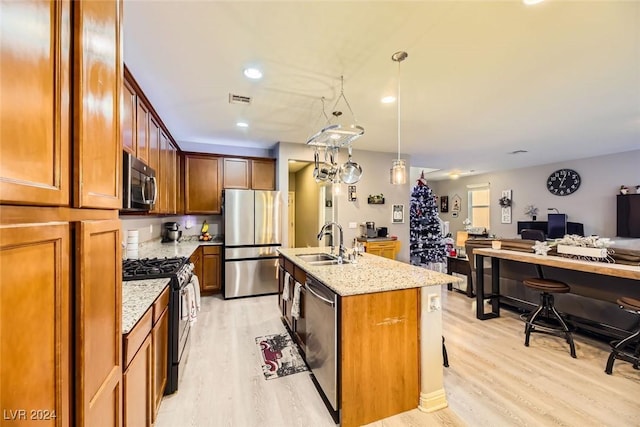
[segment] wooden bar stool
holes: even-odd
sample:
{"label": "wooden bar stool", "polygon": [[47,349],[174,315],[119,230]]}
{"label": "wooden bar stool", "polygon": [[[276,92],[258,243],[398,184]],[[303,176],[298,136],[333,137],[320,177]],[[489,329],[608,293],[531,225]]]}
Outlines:
{"label": "wooden bar stool", "polygon": [[[552,335],[563,335],[570,346],[570,353],[573,358],[576,358],[575,346],[571,332],[559,313],[555,308],[553,294],[570,292],[570,287],[566,283],[551,279],[541,278],[530,278],[523,280],[524,285],[532,289],[540,291],[540,303],[536,310],[527,317],[523,318],[525,321],[525,346],[529,347],[530,334],[534,332],[544,333]],[[560,326],[556,327],[544,322],[543,319],[552,320],[552,316],[556,318]]]}
{"label": "wooden bar stool", "polygon": [[[639,369],[640,363],[640,325],[635,332],[622,340],[616,341],[612,341],[610,344],[612,348],[611,352],[609,356],[605,370],[607,374],[611,375],[615,359],[621,359],[633,363],[633,369]],[[640,300],[629,297],[623,297],[616,301],[620,308],[633,314],[640,315]],[[634,353],[628,352],[625,348],[634,346],[632,345],[636,345]]]}

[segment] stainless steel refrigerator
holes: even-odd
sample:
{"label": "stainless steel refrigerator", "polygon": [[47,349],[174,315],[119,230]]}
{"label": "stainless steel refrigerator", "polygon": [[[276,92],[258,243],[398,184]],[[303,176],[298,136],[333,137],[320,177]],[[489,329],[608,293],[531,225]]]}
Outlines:
{"label": "stainless steel refrigerator", "polygon": [[282,204],[280,191],[234,190],[224,190],[224,242],[224,293],[225,299],[241,297],[274,294],[278,292],[277,272],[278,268],[278,256],[276,249],[281,246],[281,214]]}

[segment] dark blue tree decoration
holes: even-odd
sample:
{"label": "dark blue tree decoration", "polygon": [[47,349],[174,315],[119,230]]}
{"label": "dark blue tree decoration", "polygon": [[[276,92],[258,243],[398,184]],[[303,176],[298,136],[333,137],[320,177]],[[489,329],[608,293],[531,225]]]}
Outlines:
{"label": "dark blue tree decoration", "polygon": [[428,265],[431,263],[438,263],[445,262],[445,246],[442,240],[440,221],[438,215],[438,211],[436,198],[427,183],[423,172],[417,182],[411,193],[410,210],[410,262],[414,265]]}

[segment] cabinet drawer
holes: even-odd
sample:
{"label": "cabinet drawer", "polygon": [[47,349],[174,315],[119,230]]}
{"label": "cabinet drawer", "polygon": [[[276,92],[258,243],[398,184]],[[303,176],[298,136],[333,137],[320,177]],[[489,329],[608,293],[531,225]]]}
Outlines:
{"label": "cabinet drawer", "polygon": [[203,245],[203,251],[204,255],[219,255],[220,253],[220,247],[218,246],[213,246]]}
{"label": "cabinet drawer", "polygon": [[285,258],[284,260],[284,264],[283,266],[285,270],[291,274],[295,273],[294,272],[294,263]]}
{"label": "cabinet drawer", "polygon": [[294,269],[294,273],[293,276],[296,281],[304,285],[306,281],[306,272],[300,268],[296,266]]}
{"label": "cabinet drawer", "polygon": [[156,300],[153,305],[153,325],[155,325],[159,319],[161,315],[169,303],[169,287],[168,285],[161,294]]}
{"label": "cabinet drawer", "polygon": [[153,310],[149,309],[130,332],[124,337],[124,362],[125,367],[128,366],[131,361],[146,338],[152,330]]}

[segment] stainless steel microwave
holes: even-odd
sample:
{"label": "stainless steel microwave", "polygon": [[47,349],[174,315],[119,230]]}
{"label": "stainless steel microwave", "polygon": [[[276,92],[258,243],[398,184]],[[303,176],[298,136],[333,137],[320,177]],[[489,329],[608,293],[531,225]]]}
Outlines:
{"label": "stainless steel microwave", "polygon": [[130,211],[147,211],[153,208],[156,202],[157,196],[157,184],[155,171],[147,165],[127,152],[124,152],[123,159],[123,210]]}

